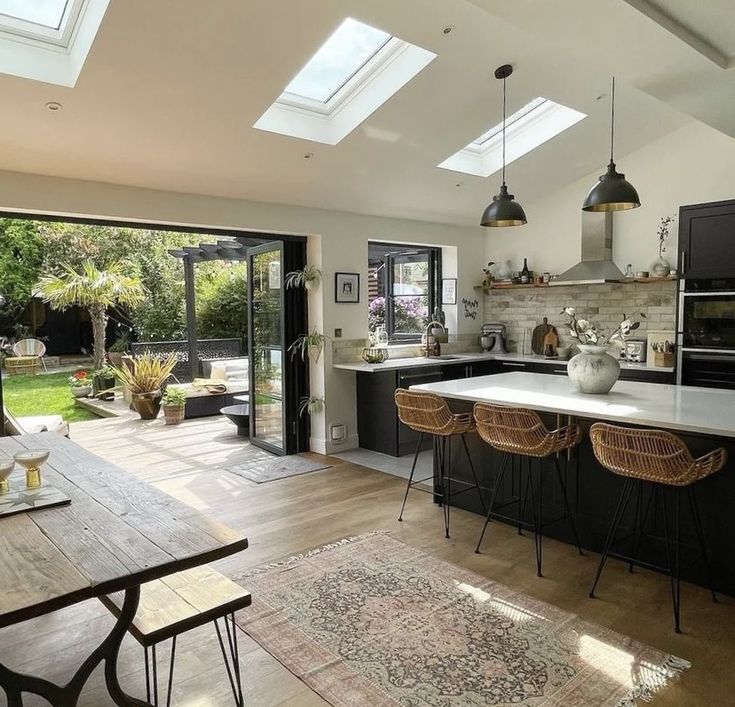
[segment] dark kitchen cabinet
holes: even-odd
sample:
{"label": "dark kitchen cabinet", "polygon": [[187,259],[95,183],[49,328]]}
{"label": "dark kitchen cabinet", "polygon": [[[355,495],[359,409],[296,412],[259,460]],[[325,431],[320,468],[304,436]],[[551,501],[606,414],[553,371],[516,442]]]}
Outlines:
{"label": "dark kitchen cabinet", "polygon": [[681,276],[690,279],[698,279],[728,277],[735,277],[735,259],[732,254],[735,243],[735,200],[729,200],[695,205],[681,206],[679,212],[679,267]]}

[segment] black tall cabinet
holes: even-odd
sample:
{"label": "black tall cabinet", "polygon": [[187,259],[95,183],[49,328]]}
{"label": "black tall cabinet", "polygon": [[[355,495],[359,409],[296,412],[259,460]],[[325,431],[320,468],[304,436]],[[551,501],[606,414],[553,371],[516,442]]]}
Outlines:
{"label": "black tall cabinet", "polygon": [[735,199],[717,202],[683,206],[679,209],[679,266],[680,276],[687,279],[735,278]]}

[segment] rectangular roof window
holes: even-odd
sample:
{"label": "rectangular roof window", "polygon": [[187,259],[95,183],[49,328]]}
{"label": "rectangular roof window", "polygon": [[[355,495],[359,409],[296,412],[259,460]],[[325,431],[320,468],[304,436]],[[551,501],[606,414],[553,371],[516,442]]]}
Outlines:
{"label": "rectangular roof window", "polygon": [[0,0],[0,22],[2,22],[2,15],[11,18],[53,29],[59,29],[69,0]]}
{"label": "rectangular roof window", "polygon": [[286,87],[284,92],[325,103],[344,86],[347,81],[369,62],[391,38],[389,34],[348,17],[333,33],[304,66]]}

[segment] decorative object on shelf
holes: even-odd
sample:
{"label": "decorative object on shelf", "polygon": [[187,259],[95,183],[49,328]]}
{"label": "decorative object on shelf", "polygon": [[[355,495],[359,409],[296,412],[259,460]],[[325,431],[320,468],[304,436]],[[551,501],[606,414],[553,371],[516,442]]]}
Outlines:
{"label": "decorative object on shelf", "polygon": [[488,288],[492,285],[495,278],[493,271],[495,265],[495,261],[489,261],[486,266],[483,270],[483,278],[482,287]]}
{"label": "decorative object on shelf", "polygon": [[307,354],[312,361],[316,364],[321,356],[323,350],[328,337],[314,328],[311,333],[299,335],[289,348],[289,350],[292,356],[300,355],[303,361],[306,359]]}
{"label": "decorative object on shelf", "polygon": [[48,458],[50,454],[50,450],[25,450],[14,454],[14,460],[26,470],[26,488],[30,490],[39,488],[41,485],[41,466]]}
{"label": "decorative object on shelf", "polygon": [[457,305],[457,278],[442,278],[442,296],[441,301],[443,305]]}
{"label": "decorative object on shelf", "polygon": [[299,399],[299,414],[302,416],[306,414],[311,416],[324,410],[325,405],[325,401],[324,397],[314,396],[307,397],[305,396]]}
{"label": "decorative object on shelf", "polygon": [[521,284],[529,284],[531,281],[531,273],[528,267],[527,262],[527,258],[524,258],[523,265],[521,272]]}
{"label": "decorative object on shelf", "polygon": [[297,288],[302,287],[307,290],[316,290],[321,282],[322,276],[321,270],[315,266],[307,264],[303,269],[294,271],[287,273],[284,279],[286,288]]}
{"label": "decorative object on shelf", "polygon": [[508,191],[505,178],[506,162],[506,79],[514,72],[511,65],[507,64],[497,68],[494,74],[496,79],[503,81],[503,110],[502,133],[502,182],[499,194],[494,196],[492,201],[485,210],[481,219],[481,227],[506,227],[523,225],[527,223],[526,215],[522,207]]}
{"label": "decorative object on shelf", "polygon": [[600,212],[626,210],[640,207],[640,198],[635,188],[625,179],[625,175],[616,171],[616,166],[614,162],[614,134],[615,112],[615,78],[612,76],[611,109],[610,149],[610,160],[606,173],[600,176],[598,181],[589,192],[583,204],[582,210],[587,211]]}
{"label": "decorative object on shelf", "polygon": [[171,375],[177,361],[174,353],[164,356],[153,354],[148,350],[134,359],[131,366],[123,365],[119,367],[113,367],[116,376],[125,388],[130,392],[132,405],[142,419],[155,419],[159,415],[161,400],[161,389]]}
{"label": "decorative object on shelf", "polygon": [[635,275],[634,271],[633,270],[632,264],[629,263],[626,268],[625,277],[625,278],[629,279],[633,279]]}
{"label": "decorative object on shelf", "polygon": [[161,404],[163,410],[166,425],[178,425],[183,421],[185,413],[186,399],[186,392],[180,388],[174,387],[167,387],[162,397]]}
{"label": "decorative object on shelf", "polygon": [[381,347],[364,347],[361,354],[363,361],[369,364],[379,364],[384,362],[387,357],[387,348]]}
{"label": "decorative object on shelf", "polygon": [[8,479],[15,467],[15,461],[13,458],[5,456],[0,456],[0,495],[4,495],[8,493],[10,489]]}
{"label": "decorative object on shelf", "polygon": [[649,272],[647,271],[637,271],[635,275],[636,280],[637,279],[645,279],[649,277]]}
{"label": "decorative object on shelf", "polygon": [[337,272],[335,275],[335,303],[359,303],[360,299],[360,273],[347,273]]}
{"label": "decorative object on shelf", "polygon": [[[581,393],[596,394],[605,394],[610,391],[620,376],[620,366],[618,360],[608,353],[608,347],[613,344],[622,346],[630,333],[640,327],[640,322],[623,316],[623,320],[616,330],[608,334],[586,319],[577,319],[575,307],[566,307],[561,313],[569,317],[569,332],[571,337],[576,340],[580,352],[569,360],[567,372],[572,383]],[[641,313],[640,317],[645,318],[645,314]]]}
{"label": "decorative object on shelf", "polygon": [[77,371],[68,378],[71,393],[74,398],[82,398],[87,397],[92,394],[93,387],[91,378],[86,371]]}
{"label": "decorative object on shelf", "polygon": [[543,272],[541,280],[542,284],[548,285],[549,284],[551,280],[551,276],[549,272]]}
{"label": "decorative object on shelf", "polygon": [[672,216],[666,216],[661,218],[657,233],[659,240],[659,253],[658,258],[651,263],[650,268],[651,276],[659,278],[668,277],[671,271],[671,266],[669,262],[663,255],[666,251],[666,242],[669,237],[669,227],[676,217]]}
{"label": "decorative object on shelf", "polygon": [[506,260],[499,264],[498,265],[498,269],[497,278],[502,281],[510,281],[513,273],[511,261],[510,260]]}

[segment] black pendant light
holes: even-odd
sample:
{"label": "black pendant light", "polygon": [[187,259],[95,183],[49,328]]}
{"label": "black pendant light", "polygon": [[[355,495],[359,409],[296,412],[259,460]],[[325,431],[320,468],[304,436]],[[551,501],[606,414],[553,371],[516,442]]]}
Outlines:
{"label": "black pendant light", "polygon": [[494,71],[495,79],[503,79],[503,111],[502,134],[502,183],[499,194],[493,196],[493,200],[484,211],[481,221],[481,226],[488,227],[500,227],[519,226],[527,223],[526,215],[521,205],[514,200],[514,194],[509,194],[505,180],[506,115],[506,80],[512,73],[513,69],[511,65],[503,65]]}
{"label": "black pendant light", "polygon": [[614,145],[615,89],[615,80],[613,76],[612,81],[611,106],[611,140],[610,161],[606,173],[600,176],[598,181],[589,192],[584,202],[582,209],[589,212],[602,212],[626,210],[640,207],[640,199],[635,188],[625,179],[625,175],[617,172],[613,157]]}

